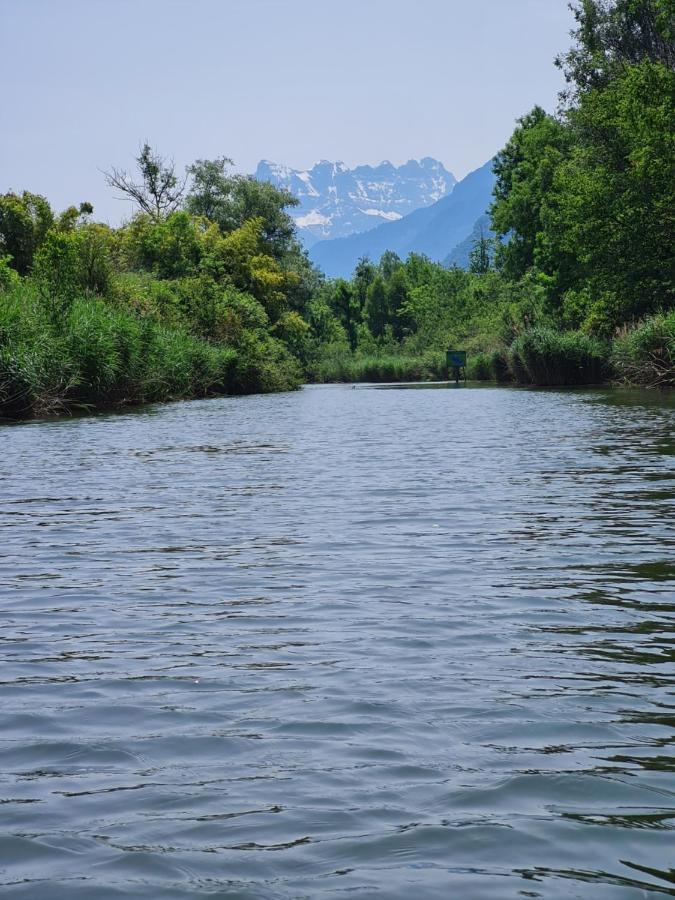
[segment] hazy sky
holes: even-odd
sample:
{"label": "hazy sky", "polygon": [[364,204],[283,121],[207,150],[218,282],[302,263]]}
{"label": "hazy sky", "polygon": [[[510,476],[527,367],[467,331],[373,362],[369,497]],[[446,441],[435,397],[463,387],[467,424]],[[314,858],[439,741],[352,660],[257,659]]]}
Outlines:
{"label": "hazy sky", "polygon": [[486,161],[505,143],[517,117],[538,103],[552,110],[563,79],[551,60],[568,45],[572,19],[565,0],[191,0],[0,0],[0,82],[3,86],[0,146],[0,191],[29,189],[46,195],[57,209],[86,199],[94,204],[97,218],[118,220],[123,211],[99,172],[112,164],[129,167],[144,138],[183,167],[198,157],[231,156],[242,171],[252,171],[261,157],[303,168],[322,158],[354,164],[435,156],[459,177]]}

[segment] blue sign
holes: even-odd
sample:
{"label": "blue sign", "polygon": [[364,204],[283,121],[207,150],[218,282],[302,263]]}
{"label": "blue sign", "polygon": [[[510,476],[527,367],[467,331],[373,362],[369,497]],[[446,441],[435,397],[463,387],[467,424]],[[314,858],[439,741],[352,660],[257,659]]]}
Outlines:
{"label": "blue sign", "polygon": [[466,366],[467,353],[465,351],[447,350],[447,364],[449,368],[462,367]]}

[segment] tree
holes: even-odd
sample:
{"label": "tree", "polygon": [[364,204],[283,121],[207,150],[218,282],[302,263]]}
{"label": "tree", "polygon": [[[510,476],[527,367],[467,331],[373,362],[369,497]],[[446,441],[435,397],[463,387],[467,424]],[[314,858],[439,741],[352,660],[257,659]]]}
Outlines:
{"label": "tree", "polygon": [[347,344],[347,334],[343,326],[338,319],[329,301],[331,294],[332,285],[324,285],[318,293],[309,303],[306,312],[306,318],[310,325],[313,336],[319,345],[332,344]]}
{"label": "tree", "polygon": [[107,225],[97,223],[83,222],[76,231],[80,261],[81,281],[84,289],[103,296],[109,293],[112,280],[111,250],[113,239],[113,233]]}
{"label": "tree", "polygon": [[343,279],[337,279],[333,284],[333,289],[329,297],[329,303],[338,320],[344,328],[352,351],[356,350],[357,340],[357,328],[359,316],[358,303],[352,291],[351,285]]}
{"label": "tree", "polygon": [[142,269],[150,271],[157,277],[163,279],[179,278],[196,274],[204,252],[203,243],[204,236],[197,220],[184,211],[179,211],[159,219],[147,214],[138,215],[118,233],[121,251],[126,263],[133,269]]}
{"label": "tree", "polygon": [[384,333],[385,328],[391,321],[391,315],[386,287],[383,278],[378,274],[368,288],[365,306],[365,318],[372,336],[379,339]]}
{"label": "tree", "polygon": [[91,203],[85,201],[78,206],[80,207],[70,206],[59,215],[57,223],[59,229],[63,231],[69,231],[87,222],[89,217],[93,212],[93,207]]}
{"label": "tree", "polygon": [[295,281],[295,274],[283,270],[276,258],[270,254],[263,233],[263,222],[258,216],[245,221],[241,227],[220,239],[218,252],[222,255],[226,275],[238,289],[249,293],[263,304],[271,322],[275,323],[286,310],[288,284]]}
{"label": "tree", "polygon": [[260,181],[248,176],[235,176],[232,196],[232,210],[237,227],[253,217],[261,220],[263,239],[270,244],[275,255],[280,256],[287,250],[295,235],[295,225],[285,209],[299,205],[299,201],[287,191],[278,188],[268,182]]}
{"label": "tree", "polygon": [[54,216],[47,200],[42,196],[26,192],[19,195],[9,192],[0,196],[0,256],[7,255],[11,257],[11,264],[21,276],[28,274],[32,267],[34,255],[43,242],[49,230],[54,223]]}
{"label": "tree", "polygon": [[556,63],[563,71],[570,88],[562,94],[562,99],[573,103],[577,101],[580,94],[588,90],[605,87],[614,78],[625,72],[626,66],[648,61],[660,63],[672,70],[675,66],[675,0],[577,0],[569,5],[578,26],[573,33],[574,44],[568,52],[558,57]]}
{"label": "tree", "polygon": [[47,234],[35,256],[33,276],[43,298],[47,304],[54,323],[61,323],[66,315],[73,301],[82,287],[81,261],[77,237],[73,231],[61,231],[53,227]]}
{"label": "tree", "polygon": [[413,323],[407,311],[409,296],[409,286],[405,268],[399,259],[399,264],[394,268],[386,287],[387,293],[387,304],[390,321],[393,327],[395,339],[400,340],[413,330]]}
{"label": "tree", "polygon": [[233,177],[227,174],[227,168],[233,164],[232,160],[226,157],[219,157],[213,160],[196,160],[187,170],[192,179],[190,190],[186,197],[185,204],[187,210],[195,215],[204,217],[220,225],[223,231],[228,231],[237,226],[230,222],[229,205],[234,181]]}
{"label": "tree", "polygon": [[368,288],[376,277],[377,269],[373,264],[368,257],[364,256],[359,259],[355,268],[352,281],[355,301],[359,310],[362,311],[365,306]]}
{"label": "tree", "polygon": [[518,280],[536,266],[545,279],[550,279],[549,290],[553,299],[559,296],[573,276],[574,260],[565,256],[560,247],[552,242],[551,234],[546,231],[546,210],[553,197],[555,171],[569,155],[574,137],[569,126],[547,114],[541,107],[535,107],[530,113],[519,119],[517,127],[505,148],[496,156],[493,169],[496,175],[494,194],[495,199],[491,209],[492,227],[496,234],[507,239],[497,247],[497,260],[500,270],[510,279]]}
{"label": "tree", "polygon": [[164,158],[151,148],[146,142],[136,160],[140,181],[135,181],[125,170],[113,168],[104,174],[109,185],[123,194],[122,199],[130,199],[145,213],[155,219],[161,219],[178,209],[187,184],[187,176],[180,180],[176,174],[174,161]]}
{"label": "tree", "polygon": [[19,284],[20,280],[19,275],[11,265],[11,258],[8,256],[0,256],[0,293],[11,290]]}
{"label": "tree", "polygon": [[469,270],[475,274],[485,274],[491,270],[492,264],[492,256],[491,251],[492,247],[492,243],[491,239],[485,237],[483,229],[481,225],[479,237],[474,240],[472,248],[469,254]]}
{"label": "tree", "polygon": [[227,158],[221,157],[213,160],[198,160],[188,169],[192,182],[185,204],[188,211],[196,215],[201,215],[216,223],[223,232],[227,233],[241,227],[252,218],[261,219],[262,239],[269,243],[271,252],[279,258],[290,249],[294,240],[295,230],[293,222],[286,209],[298,205],[299,201],[287,191],[278,188],[268,182],[259,181],[249,176],[228,174],[227,169],[233,162]]}
{"label": "tree", "polygon": [[402,266],[402,262],[399,256],[393,251],[389,250],[385,250],[380,259],[379,266],[380,273],[385,281],[389,281],[397,269],[398,269]]}
{"label": "tree", "polygon": [[564,302],[570,324],[608,333],[624,322],[675,302],[673,245],[675,198],[675,74],[663,65],[645,62],[627,68],[624,74],[604,88],[586,92],[569,116],[578,139],[572,153],[556,172],[554,188],[548,204],[545,227],[555,245],[578,260],[577,278]]}

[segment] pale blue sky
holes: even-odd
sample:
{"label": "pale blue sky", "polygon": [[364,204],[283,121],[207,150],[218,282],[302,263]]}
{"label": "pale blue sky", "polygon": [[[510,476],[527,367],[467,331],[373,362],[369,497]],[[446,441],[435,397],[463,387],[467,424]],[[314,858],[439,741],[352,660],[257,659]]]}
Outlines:
{"label": "pale blue sky", "polygon": [[2,134],[0,138],[0,191],[27,189],[46,194],[57,210],[85,199],[94,203],[97,218],[117,221],[124,211],[105,184],[99,169],[131,165],[140,142],[147,139],[182,167],[198,157],[231,156],[242,171],[252,171],[260,157],[302,168],[321,158],[342,160],[349,165],[435,156],[459,177],[486,161],[508,138],[516,118],[537,103],[553,110],[563,79],[551,60],[568,45],[572,19],[565,0],[173,0],[0,0],[0,81],[2,88]]}

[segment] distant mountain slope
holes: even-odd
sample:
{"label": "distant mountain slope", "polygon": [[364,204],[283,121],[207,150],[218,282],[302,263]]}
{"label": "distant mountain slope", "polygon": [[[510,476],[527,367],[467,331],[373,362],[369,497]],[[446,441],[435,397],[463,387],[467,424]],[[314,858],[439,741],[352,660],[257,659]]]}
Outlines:
{"label": "distant mountain slope", "polygon": [[308,247],[320,240],[342,237],[371,229],[384,222],[399,220],[416,209],[430,205],[450,193],[456,183],[456,178],[438,161],[428,157],[419,161],[411,160],[397,168],[386,160],[377,166],[362,165],[350,170],[342,163],[322,160],[307,171],[293,169],[264,160],[258,164],[255,177],[286,189],[299,199],[300,205],[291,211],[301,238]]}
{"label": "distant mountain slope", "polygon": [[486,212],[492,201],[492,191],[495,179],[491,160],[457,184],[452,193],[432,205],[415,211],[397,221],[383,224],[369,231],[343,238],[319,242],[310,248],[310,258],[330,277],[349,277],[360,257],[366,256],[377,262],[385,250],[392,250],[403,258],[412,252],[422,253],[437,261],[445,260],[453,249],[471,234],[477,220]]}
{"label": "distant mountain slope", "polygon": [[462,268],[468,268],[470,261],[470,254],[475,244],[482,236],[489,239],[494,238],[495,234],[491,229],[491,220],[489,215],[485,214],[480,217],[475,223],[471,233],[460,243],[454,248],[442,262],[447,266],[456,266]]}

